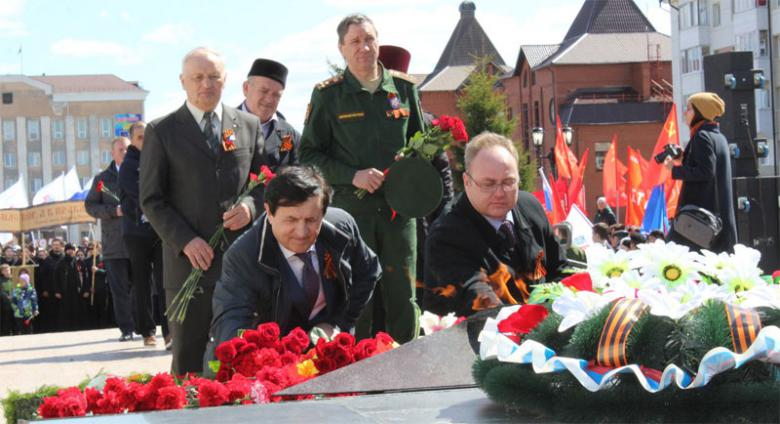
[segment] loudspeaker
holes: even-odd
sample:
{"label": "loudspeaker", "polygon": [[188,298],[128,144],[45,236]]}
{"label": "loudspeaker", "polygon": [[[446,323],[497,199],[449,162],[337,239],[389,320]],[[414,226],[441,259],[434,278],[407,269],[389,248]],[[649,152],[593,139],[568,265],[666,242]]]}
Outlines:
{"label": "loudspeaker", "polygon": [[780,216],[778,212],[780,205],[780,176],[770,176],[766,177],[742,177],[733,179],[733,191],[736,205],[735,212],[738,236],[738,242],[749,247],[759,250],[762,256],[759,265],[765,274],[770,274],[775,270],[780,269]]}
{"label": "loudspeaker", "polygon": [[720,119],[720,129],[732,147],[732,153],[738,152],[737,158],[732,154],[732,174],[736,177],[758,176],[758,169],[754,141],[756,134],[755,88],[753,68],[753,52],[728,52],[706,56],[703,59],[705,90],[719,95],[724,101],[726,106],[724,115]]}

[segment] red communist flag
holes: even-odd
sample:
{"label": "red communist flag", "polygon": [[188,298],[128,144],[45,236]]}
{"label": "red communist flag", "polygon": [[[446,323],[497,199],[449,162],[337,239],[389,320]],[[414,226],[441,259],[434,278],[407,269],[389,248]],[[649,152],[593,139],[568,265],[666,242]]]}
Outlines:
{"label": "red communist flag", "polygon": [[628,180],[627,184],[628,202],[625,224],[635,226],[641,226],[647,200],[646,192],[642,188],[642,173],[641,166],[643,159],[640,152],[628,146]]}
{"label": "red communist flag", "polygon": [[656,163],[653,158],[664,150],[664,147],[668,144],[672,144],[679,145],[679,140],[678,125],[676,111],[676,107],[674,103],[666,119],[664,126],[659,134],[648,165],[647,171],[643,175],[643,188],[647,191],[649,191],[659,184],[665,183],[670,176],[670,172],[661,164]]}
{"label": "red communist flag", "polygon": [[625,176],[627,169],[625,165],[617,158],[617,136],[616,133],[613,137],[611,145],[605,156],[603,167],[603,194],[606,198],[609,205],[615,207],[619,206],[623,207],[627,205],[626,186],[626,181]]}
{"label": "red communist flag", "polygon": [[560,117],[556,115],[556,140],[554,148],[554,153],[556,165],[558,172],[558,176],[567,179],[572,179],[574,173],[578,167],[578,163],[576,157],[567,145],[564,139],[562,130]]}
{"label": "red communist flag", "polygon": [[572,204],[576,204],[582,212],[587,214],[584,197],[585,191],[583,185],[585,168],[586,168],[589,151],[587,147],[579,162],[579,166],[574,170],[572,178],[569,183],[568,192],[569,203],[568,208],[570,210]]}

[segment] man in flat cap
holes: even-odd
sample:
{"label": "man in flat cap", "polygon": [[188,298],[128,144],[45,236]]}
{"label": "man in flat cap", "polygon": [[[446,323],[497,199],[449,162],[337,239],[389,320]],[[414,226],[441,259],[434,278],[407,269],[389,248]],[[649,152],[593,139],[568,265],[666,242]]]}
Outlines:
{"label": "man in flat cap", "polygon": [[284,116],[276,110],[285,88],[288,71],[286,67],[280,63],[272,60],[260,58],[255,60],[243,85],[245,100],[238,109],[251,113],[260,119],[265,140],[265,146],[264,151],[266,162],[271,169],[275,171],[279,166],[294,165],[298,163],[297,153],[300,142],[300,134],[286,121]]}

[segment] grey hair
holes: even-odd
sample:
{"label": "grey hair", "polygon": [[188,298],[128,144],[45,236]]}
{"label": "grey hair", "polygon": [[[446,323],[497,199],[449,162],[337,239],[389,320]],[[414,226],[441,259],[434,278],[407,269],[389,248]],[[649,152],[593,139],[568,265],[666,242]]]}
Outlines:
{"label": "grey hair", "polygon": [[504,148],[512,155],[516,163],[519,157],[516,149],[511,140],[504,136],[496,133],[485,131],[472,139],[466,146],[464,157],[465,170],[470,170],[470,165],[473,160],[481,150],[496,146]]}
{"label": "grey hair", "polygon": [[606,203],[607,201],[605,196],[601,196],[597,198],[597,203],[602,202]]}
{"label": "grey hair", "polygon": [[132,137],[134,132],[138,129],[143,129],[146,127],[146,123],[143,121],[136,121],[138,122],[134,122],[129,128],[128,130],[128,134],[131,138]]}
{"label": "grey hair", "polygon": [[182,70],[187,62],[191,59],[197,56],[210,56],[218,60],[224,67],[224,61],[220,53],[207,47],[199,46],[189,51],[184,57],[182,61]]}
{"label": "grey hair", "polygon": [[374,30],[375,33],[378,37],[378,32],[372,20],[365,15],[359,13],[355,13],[347,16],[341,20],[337,27],[337,32],[340,46],[344,44],[344,38],[348,30],[350,25],[359,25],[365,23],[370,24]]}
{"label": "grey hair", "polygon": [[115,145],[121,142],[127,142],[128,144],[130,143],[130,139],[126,137],[122,136],[114,138],[111,142],[111,146],[112,150],[115,146]]}

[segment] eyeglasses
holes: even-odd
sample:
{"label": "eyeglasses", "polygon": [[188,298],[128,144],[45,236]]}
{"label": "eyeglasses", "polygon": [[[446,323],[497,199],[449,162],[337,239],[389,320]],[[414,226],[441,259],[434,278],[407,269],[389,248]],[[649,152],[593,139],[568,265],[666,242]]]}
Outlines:
{"label": "eyeglasses", "polygon": [[503,192],[510,192],[518,189],[518,179],[507,179],[500,182],[481,183],[477,182],[471,174],[465,171],[465,173],[484,194],[489,194],[495,193],[500,186]]}

